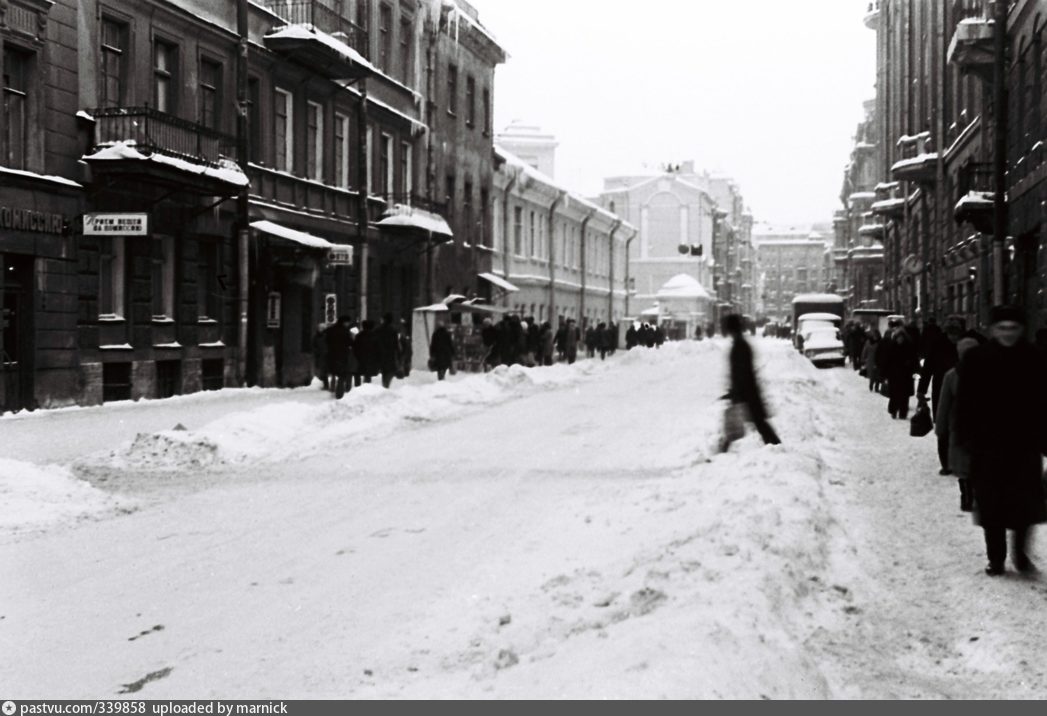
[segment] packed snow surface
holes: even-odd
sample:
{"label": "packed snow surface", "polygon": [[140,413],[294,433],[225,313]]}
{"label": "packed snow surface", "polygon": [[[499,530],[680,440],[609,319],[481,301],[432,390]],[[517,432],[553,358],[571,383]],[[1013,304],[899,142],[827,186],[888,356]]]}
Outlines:
{"label": "packed snow surface", "polygon": [[[20,657],[0,661],[0,681],[12,697],[105,697],[132,693],[144,698],[564,698],[1044,696],[1047,685],[1040,663],[1044,587],[1036,580],[984,577],[979,533],[956,508],[955,482],[936,474],[933,439],[914,440],[851,369],[817,370],[784,341],[753,340],[757,364],[782,445],[770,447],[750,433],[723,455],[718,452],[727,343],[708,339],[541,369],[515,367],[438,382],[417,372],[388,391],[369,384],[336,401],[321,390],[241,391],[32,415],[0,421],[0,434],[13,436],[19,458],[0,464],[0,490],[16,504],[0,524],[0,640]],[[60,465],[30,454],[35,432],[83,438]]]}

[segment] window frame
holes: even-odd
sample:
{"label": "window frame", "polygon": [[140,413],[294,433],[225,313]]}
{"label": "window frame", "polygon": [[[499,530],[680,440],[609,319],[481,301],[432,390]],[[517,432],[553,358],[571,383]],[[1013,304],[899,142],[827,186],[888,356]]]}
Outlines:
{"label": "window frame", "polygon": [[[278,171],[293,173],[294,169],[294,93],[275,85],[273,96],[273,130],[274,166]],[[283,122],[283,148],[279,139],[281,118]],[[281,104],[284,111],[283,116],[279,111]]]}
{"label": "window frame", "polygon": [[[160,35],[154,35],[152,46],[152,63],[153,85],[152,99],[154,108],[159,111],[174,115],[178,113],[178,100],[180,48],[178,44]],[[160,48],[171,52],[165,59],[171,66],[164,68],[159,67]],[[161,103],[160,81],[166,82],[166,99]]]}
{"label": "window frame", "polygon": [[[4,74],[0,81],[0,117],[4,121],[0,131],[4,132],[0,139],[0,165],[15,169],[24,170],[29,169],[30,159],[30,116],[33,112],[34,94],[29,91],[33,84],[34,69],[37,58],[36,53],[13,43],[4,43],[2,57]],[[14,64],[8,58],[12,56],[20,56],[18,82],[12,82],[8,66]],[[17,122],[10,121],[10,108],[16,104],[19,108],[20,116]],[[18,103],[9,103],[10,97],[19,97]],[[17,128],[17,133],[11,132]]]}
{"label": "window frame", "polygon": [[[223,103],[222,88],[224,69],[224,64],[209,56],[201,55],[199,59],[198,76],[198,116],[200,124],[216,131],[220,130],[223,117],[221,109]],[[212,123],[208,124],[206,117],[205,97],[209,94],[213,100],[212,115]],[[213,84],[206,84],[204,70],[206,66],[214,69]]]}
{"label": "window frame", "polygon": [[332,148],[334,153],[335,169],[334,181],[336,186],[348,190],[350,186],[350,143],[351,123],[348,115],[336,111],[334,115],[333,142]]}
{"label": "window frame", "polygon": [[323,154],[324,138],[324,105],[312,100],[307,100],[305,121],[306,129],[306,159],[305,174],[308,179],[322,182],[324,178],[324,158]]}
{"label": "window frame", "polygon": [[449,116],[457,116],[457,94],[458,72],[458,66],[453,63],[449,63],[446,83],[447,95],[447,112]]}
{"label": "window frame", "polygon": [[152,243],[153,254],[151,258],[152,268],[151,275],[152,309],[151,316],[152,320],[175,320],[175,281],[176,253],[175,236],[163,234],[154,234],[149,238]]}
{"label": "window frame", "polygon": [[[127,20],[106,14],[101,17],[99,37],[100,60],[99,65],[99,107],[117,107],[126,105],[129,84],[128,69],[129,65],[128,58],[129,52],[130,24]],[[109,78],[116,78],[116,97],[109,97]],[[108,40],[113,39],[106,31],[110,28],[115,28],[119,45],[111,44]],[[114,57],[115,74],[110,74],[107,60]]]}
{"label": "window frame", "polygon": [[465,122],[467,127],[474,128],[476,116],[475,107],[476,82],[474,76],[468,75],[466,79],[465,113]]}
{"label": "window frame", "polygon": [[[98,301],[98,317],[102,320],[124,320],[126,315],[126,293],[125,288],[126,266],[126,238],[121,236],[100,236],[99,240]],[[105,299],[108,293],[110,299]]]}
{"label": "window frame", "polygon": [[394,138],[392,133],[382,132],[379,150],[379,169],[381,173],[382,189],[382,195],[388,197],[394,195],[395,185],[395,147]]}

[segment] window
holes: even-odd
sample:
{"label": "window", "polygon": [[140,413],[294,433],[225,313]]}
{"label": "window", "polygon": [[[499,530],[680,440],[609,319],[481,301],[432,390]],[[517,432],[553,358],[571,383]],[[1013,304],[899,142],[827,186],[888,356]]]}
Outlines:
{"label": "window", "polygon": [[393,149],[394,145],[392,136],[388,134],[383,133],[381,137],[380,158],[380,167],[383,195],[388,197],[393,194],[394,188],[394,176]]}
{"label": "window", "polygon": [[174,238],[170,236],[157,236],[152,239],[151,277],[152,285],[152,315],[153,319],[162,318],[174,318],[175,246]]}
{"label": "window", "polygon": [[276,87],[275,93],[274,132],[274,140],[275,162],[276,169],[289,172],[293,170],[293,96],[290,92]]}
{"label": "window", "polygon": [[401,142],[400,166],[401,178],[401,193],[406,203],[410,204],[413,187],[412,145],[408,142]]}
{"label": "window", "polygon": [[567,267],[569,263],[568,258],[569,255],[568,250],[568,234],[567,225],[565,222],[562,226],[561,249],[560,260],[564,267]]}
{"label": "window", "polygon": [[23,169],[27,167],[28,124],[29,72],[33,55],[5,44],[3,54],[2,110],[0,112],[0,164],[17,169]]}
{"label": "window", "polygon": [[250,77],[248,83],[249,142],[249,156],[251,161],[258,162],[262,161],[262,151],[263,145],[262,141],[261,108],[261,86],[258,78]]}
{"label": "window", "polygon": [[373,138],[374,132],[373,127],[368,127],[366,131],[365,146],[365,158],[366,180],[367,183],[365,188],[369,196],[372,192],[373,181]]}
{"label": "window", "polygon": [[101,106],[120,106],[124,102],[127,84],[126,69],[127,24],[103,17],[102,24],[102,39],[99,84],[99,97]]}
{"label": "window", "polygon": [[176,94],[177,82],[176,78],[177,62],[177,45],[158,39],[154,43],[154,83],[153,102],[156,109],[163,112],[172,113],[176,112]]}
{"label": "window", "polygon": [[483,133],[486,135],[490,135],[492,128],[491,103],[490,91],[488,88],[484,88],[482,97],[484,118]]}
{"label": "window", "polygon": [[412,62],[411,43],[413,38],[412,25],[412,20],[405,16],[400,19],[399,34],[400,66],[401,70],[400,76],[403,83],[407,85],[411,85],[412,74]]}
{"label": "window", "polygon": [[472,244],[477,243],[473,223],[473,183],[467,180],[464,185],[463,211],[464,237],[466,244]]}
{"label": "window", "polygon": [[388,73],[390,69],[390,63],[392,40],[392,8],[388,5],[384,3],[380,6],[379,15],[379,50],[378,64],[379,68]]}
{"label": "window", "polygon": [[220,297],[218,279],[220,272],[219,252],[220,242],[213,240],[199,240],[198,245],[197,300],[197,310],[198,320],[218,320],[220,313]]}
{"label": "window", "polygon": [[453,218],[456,198],[456,182],[454,174],[448,174],[445,179],[446,197],[448,218]]}
{"label": "window", "polygon": [[323,180],[323,108],[319,103],[307,101],[306,148],[307,153],[306,164],[307,176],[313,180]]}
{"label": "window", "polygon": [[529,211],[529,229],[528,233],[529,239],[529,250],[528,254],[532,257],[536,256],[537,243],[536,232],[536,216],[534,211]]}
{"label": "window", "polygon": [[222,68],[219,63],[203,58],[200,63],[200,84],[199,88],[200,116],[200,122],[203,126],[213,129],[219,129],[221,104],[220,95]]}
{"label": "window", "polygon": [[447,83],[447,92],[448,96],[447,103],[447,113],[454,115],[457,110],[457,66],[451,63],[448,68]]}
{"label": "window", "polygon": [[482,246],[491,247],[489,214],[490,198],[489,189],[483,188],[480,193],[479,232],[479,242]]}
{"label": "window", "polygon": [[335,185],[342,188],[349,188],[349,139],[350,125],[348,116],[335,112],[334,121],[334,137]]}
{"label": "window", "polygon": [[475,80],[472,76],[468,76],[466,84],[466,123],[469,128],[473,127],[475,123]]}
{"label": "window", "polygon": [[99,301],[98,312],[100,316],[112,318],[123,317],[125,312],[124,303],[124,279],[125,267],[124,238],[116,236],[104,236],[99,238]]}
{"label": "window", "polygon": [[519,256],[523,256],[523,211],[521,207],[514,207],[514,222],[513,226],[514,248],[514,253]]}

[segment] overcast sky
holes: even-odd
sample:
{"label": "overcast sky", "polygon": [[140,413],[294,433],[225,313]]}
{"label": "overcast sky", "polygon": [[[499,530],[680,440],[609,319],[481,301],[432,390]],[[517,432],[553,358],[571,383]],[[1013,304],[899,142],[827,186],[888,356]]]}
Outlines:
{"label": "overcast sky", "polygon": [[495,128],[501,130],[514,118],[537,124],[560,140],[555,177],[569,188],[590,195],[599,192],[604,176],[636,172],[665,163],[694,159],[697,167],[723,171],[736,178],[757,220],[788,224],[829,221],[839,205],[839,190],[864,100],[874,97],[876,34],[862,23],[869,0],[472,0],[483,22],[511,54],[507,62],[496,71]]}

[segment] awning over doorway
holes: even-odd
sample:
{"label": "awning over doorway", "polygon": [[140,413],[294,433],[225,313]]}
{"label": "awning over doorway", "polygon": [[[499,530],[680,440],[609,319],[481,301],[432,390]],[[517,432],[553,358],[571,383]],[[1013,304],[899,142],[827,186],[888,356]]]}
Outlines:
{"label": "awning over doorway", "polygon": [[384,217],[375,224],[381,229],[406,230],[414,230],[424,232],[435,240],[446,241],[453,238],[453,232],[444,218],[432,212],[415,207],[398,204],[386,211]]}
{"label": "awning over doorway", "polygon": [[489,282],[495,286],[507,292],[515,292],[520,290],[518,287],[506,280],[492,273],[485,272],[478,274],[479,277]]}
{"label": "awning over doorway", "polygon": [[250,223],[251,227],[264,233],[297,243],[306,247],[324,250],[334,249],[336,245],[320,237],[301,231],[296,230],[267,220],[261,220]]}

